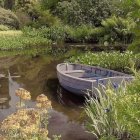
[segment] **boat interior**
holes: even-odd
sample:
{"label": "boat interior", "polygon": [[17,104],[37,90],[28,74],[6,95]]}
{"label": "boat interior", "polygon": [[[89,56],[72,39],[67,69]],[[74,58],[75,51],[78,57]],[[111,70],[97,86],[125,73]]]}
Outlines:
{"label": "boat interior", "polygon": [[94,80],[101,79],[109,77],[124,76],[125,76],[125,74],[111,70],[106,69],[97,67],[94,67],[82,65],[72,64],[66,64],[68,63],[64,64],[60,66],[60,70],[64,72],[62,73],[64,73],[73,77],[75,77],[85,79]]}

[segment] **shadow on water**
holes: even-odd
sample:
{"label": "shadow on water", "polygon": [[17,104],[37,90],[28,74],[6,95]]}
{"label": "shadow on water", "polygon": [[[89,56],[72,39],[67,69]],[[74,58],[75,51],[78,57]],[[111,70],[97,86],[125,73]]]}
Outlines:
{"label": "shadow on water", "polygon": [[85,98],[83,96],[79,96],[69,92],[62,87],[59,83],[58,79],[56,78],[54,79],[48,79],[46,86],[50,91],[52,94],[53,98],[59,102],[60,104],[71,107],[77,106],[75,107],[79,106],[80,107],[81,105],[82,107],[85,102]]}
{"label": "shadow on water", "polygon": [[[64,60],[53,59],[55,57],[43,55],[36,58],[28,56],[20,56],[12,57],[0,58],[0,73],[2,74],[0,80],[0,122],[10,114],[16,111],[16,103],[18,102],[18,98],[15,95],[15,90],[21,87],[26,89],[30,91],[32,96],[32,100],[27,103],[27,107],[33,107],[35,104],[35,100],[38,95],[43,93],[48,96],[49,100],[51,100],[53,109],[50,112],[50,116],[48,128],[50,137],[53,135],[61,135],[63,140],[94,140],[94,137],[86,132],[85,131],[84,125],[83,108],[84,98],[80,97],[68,92],[61,87],[57,79],[56,70],[56,65]],[[10,74],[8,77],[8,70]]]}

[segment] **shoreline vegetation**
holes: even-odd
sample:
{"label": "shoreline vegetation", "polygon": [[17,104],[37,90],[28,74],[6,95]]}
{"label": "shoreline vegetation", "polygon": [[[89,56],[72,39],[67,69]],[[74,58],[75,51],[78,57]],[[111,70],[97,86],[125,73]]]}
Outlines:
{"label": "shoreline vegetation", "polygon": [[[130,83],[124,83],[125,86],[120,85],[118,89],[113,89],[109,86],[104,89],[105,97],[101,95],[99,101],[92,98],[85,107],[85,111],[88,119],[85,121],[88,125],[88,131],[97,137],[97,139],[104,140],[131,140],[140,138],[140,123],[139,119],[140,113],[140,83],[140,31],[139,32],[140,24],[139,14],[140,4],[140,0],[123,0],[119,1],[113,0],[86,0],[88,1],[80,0],[0,0],[0,56],[19,55],[24,55],[28,54],[34,56],[41,54],[43,48],[43,54],[47,55],[47,53],[51,54],[54,57],[58,55],[62,56],[71,62],[91,65],[95,65],[135,75],[135,80]],[[47,130],[45,131],[41,131],[42,134],[48,134]],[[25,113],[27,118],[28,111],[26,109]],[[12,134],[13,138],[16,134],[15,132]],[[25,121],[21,125],[25,125]],[[36,117],[39,118],[40,114]],[[22,112],[16,112],[20,114]],[[37,126],[39,124],[37,120]]]}

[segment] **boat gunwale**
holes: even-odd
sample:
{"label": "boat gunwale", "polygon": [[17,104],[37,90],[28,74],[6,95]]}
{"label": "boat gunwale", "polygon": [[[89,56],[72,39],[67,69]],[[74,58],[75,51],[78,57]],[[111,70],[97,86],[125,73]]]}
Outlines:
{"label": "boat gunwale", "polygon": [[[80,64],[72,63],[68,63],[68,64],[72,65],[87,66],[91,67],[96,68],[107,70],[113,72],[117,72],[118,74],[122,74],[125,76],[119,76],[109,77],[97,79],[100,81],[101,80],[113,79],[116,78],[120,79],[123,78],[121,79],[132,78],[132,79],[135,77],[121,72],[120,72],[108,69],[97,66],[93,66]],[[66,65],[67,63],[60,63],[62,64],[58,64],[57,67],[57,72],[58,72],[63,75],[73,79],[82,81],[91,82],[92,83],[98,81],[96,79],[94,80],[86,79],[72,76],[68,74],[66,74],[58,68],[62,67],[60,66],[62,65]]]}

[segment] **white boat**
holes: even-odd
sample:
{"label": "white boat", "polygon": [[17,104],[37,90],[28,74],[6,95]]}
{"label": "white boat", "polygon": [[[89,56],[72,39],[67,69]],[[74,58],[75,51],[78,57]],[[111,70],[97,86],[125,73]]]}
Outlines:
{"label": "white boat", "polygon": [[59,81],[60,85],[67,90],[71,92],[79,95],[83,95],[87,94],[87,90],[92,92],[95,96],[97,93],[96,87],[97,88],[100,86],[98,85],[102,85],[107,86],[110,82],[114,88],[118,88],[118,87],[122,82],[123,81],[131,81],[133,78],[133,76],[123,73],[112,70],[107,69],[96,66],[91,66],[79,64],[69,63],[62,63],[57,65],[57,74]]}

